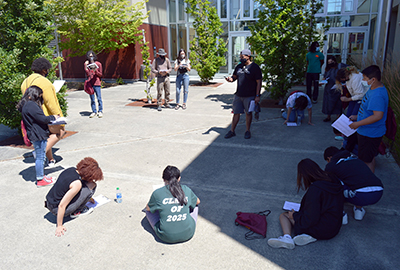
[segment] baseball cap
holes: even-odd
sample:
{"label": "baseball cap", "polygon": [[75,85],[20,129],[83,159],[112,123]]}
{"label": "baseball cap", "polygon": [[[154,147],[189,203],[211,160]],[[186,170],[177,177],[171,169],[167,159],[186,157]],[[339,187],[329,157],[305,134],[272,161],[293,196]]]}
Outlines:
{"label": "baseball cap", "polygon": [[249,49],[245,49],[241,51],[241,54],[244,55],[251,56],[251,51]]}

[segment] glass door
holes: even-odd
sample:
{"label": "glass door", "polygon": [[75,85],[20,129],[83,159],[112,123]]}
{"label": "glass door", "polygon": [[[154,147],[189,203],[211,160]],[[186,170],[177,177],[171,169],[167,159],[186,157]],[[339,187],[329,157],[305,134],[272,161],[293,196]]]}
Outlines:
{"label": "glass door", "polygon": [[339,30],[333,30],[328,32],[328,38],[324,50],[327,56],[332,55],[336,57],[338,63],[342,62],[351,65],[361,68],[367,54],[368,43],[367,35],[368,31],[364,29],[341,29]]}
{"label": "glass door", "polygon": [[246,41],[246,38],[251,35],[249,34],[251,33],[232,33],[234,34],[230,34],[230,44],[229,48],[228,65],[229,67],[227,72],[232,73],[234,69],[239,62],[240,56],[240,52],[244,49],[249,49],[249,45]]}

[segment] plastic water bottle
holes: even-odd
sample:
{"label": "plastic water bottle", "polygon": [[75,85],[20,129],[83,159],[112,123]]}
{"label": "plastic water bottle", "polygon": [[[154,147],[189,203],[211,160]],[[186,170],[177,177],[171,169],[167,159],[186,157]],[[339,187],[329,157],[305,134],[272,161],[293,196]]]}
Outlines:
{"label": "plastic water bottle", "polygon": [[122,203],[122,194],[118,186],[116,189],[116,202],[118,203]]}

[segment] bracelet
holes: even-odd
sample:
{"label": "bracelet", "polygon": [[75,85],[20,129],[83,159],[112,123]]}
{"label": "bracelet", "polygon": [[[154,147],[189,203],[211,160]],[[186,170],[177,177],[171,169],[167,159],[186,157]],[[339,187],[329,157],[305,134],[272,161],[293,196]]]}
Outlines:
{"label": "bracelet", "polygon": [[262,95],[256,95],[256,97],[260,97]]}

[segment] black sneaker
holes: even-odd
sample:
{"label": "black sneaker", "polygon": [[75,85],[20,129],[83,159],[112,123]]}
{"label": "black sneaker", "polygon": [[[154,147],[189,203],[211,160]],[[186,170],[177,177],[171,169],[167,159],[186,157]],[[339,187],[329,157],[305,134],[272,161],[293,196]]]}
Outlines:
{"label": "black sneaker", "polygon": [[93,212],[94,208],[90,208],[86,206],[81,210],[78,210],[75,212],[71,214],[70,215],[71,218],[75,218],[81,216],[87,215]]}
{"label": "black sneaker", "polygon": [[235,132],[233,132],[230,130],[225,136],[226,139],[236,136]]}
{"label": "black sneaker", "polygon": [[251,134],[250,131],[246,131],[244,137],[246,139],[250,139],[251,138]]}

